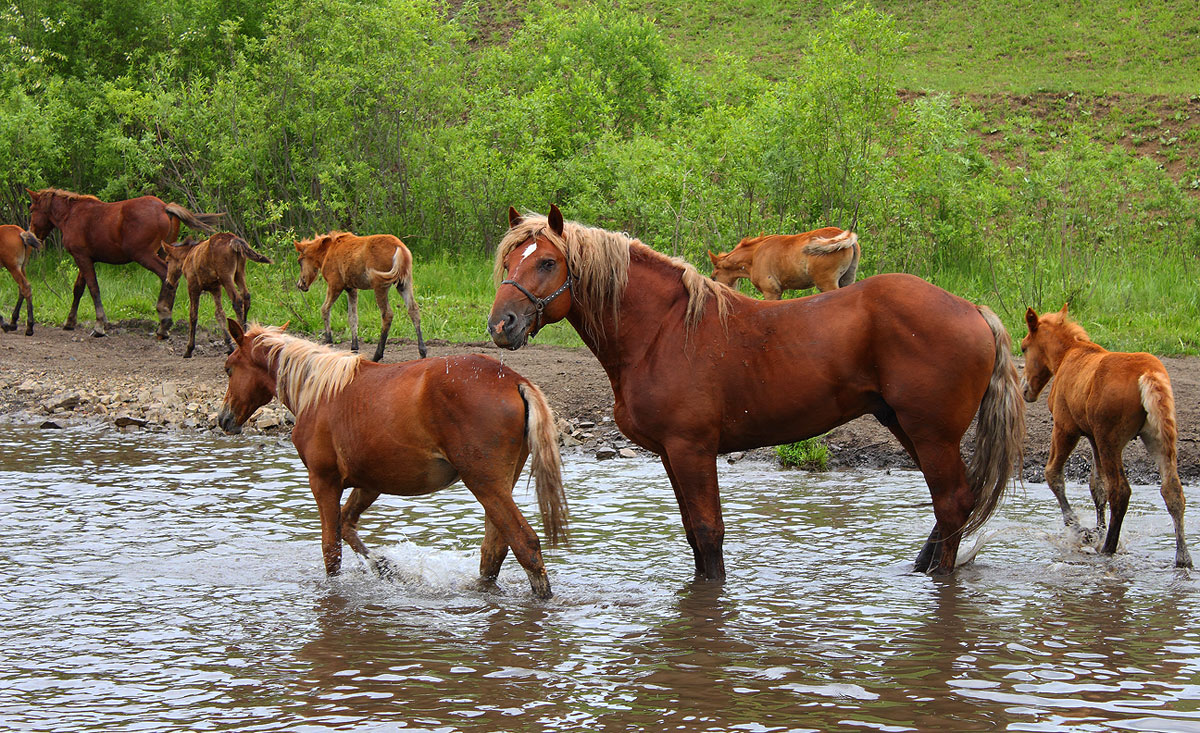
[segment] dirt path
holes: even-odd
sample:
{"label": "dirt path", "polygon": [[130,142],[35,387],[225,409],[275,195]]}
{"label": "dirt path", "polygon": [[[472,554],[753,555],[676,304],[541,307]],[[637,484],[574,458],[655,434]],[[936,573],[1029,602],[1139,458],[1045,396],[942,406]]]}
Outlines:
{"label": "dirt path", "polygon": [[[32,338],[16,333],[0,333],[0,412],[19,420],[58,423],[85,420],[128,423],[123,429],[160,429],[211,430],[224,393],[223,347],[200,333],[194,358],[181,359],[185,339],[177,330],[167,342],[154,339],[150,324],[126,324],[114,327],[107,338],[91,338],[86,329],[69,333],[53,326],[40,326]],[[479,352],[498,358],[541,386],[557,415],[568,422],[568,433],[587,450],[631,448],[612,424],[612,393],[606,375],[588,350],[533,345],[516,352],[503,351],[488,343],[453,344],[435,340],[428,343],[430,356]],[[893,437],[872,418],[860,418],[829,433],[833,467],[884,468],[913,466]],[[1200,479],[1200,449],[1197,444],[1197,429],[1200,425],[1200,357],[1164,358],[1175,390],[1180,431],[1180,471],[1185,483]],[[1028,410],[1025,480],[1040,483],[1052,426],[1043,398]],[[1139,442],[1126,448],[1126,462],[1131,481],[1153,484],[1158,474]],[[277,406],[264,409],[254,421],[254,429],[266,432],[286,432],[290,415]],[[414,343],[402,340],[390,342],[384,361],[396,361],[418,357]],[[1067,468],[1074,479],[1086,479],[1090,456],[1085,447],[1077,450]],[[772,458],[772,450],[755,451],[753,457]]]}

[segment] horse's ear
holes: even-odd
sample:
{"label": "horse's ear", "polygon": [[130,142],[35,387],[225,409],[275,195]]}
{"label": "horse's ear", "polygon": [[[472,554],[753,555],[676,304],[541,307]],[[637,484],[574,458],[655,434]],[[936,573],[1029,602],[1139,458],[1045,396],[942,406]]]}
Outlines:
{"label": "horse's ear", "polygon": [[236,320],[231,318],[227,318],[227,326],[230,334],[233,340],[239,342],[242,340],[245,334],[240,323]]}
{"label": "horse's ear", "polygon": [[1064,317],[1068,315],[1068,303],[1064,303],[1064,304],[1060,312]]}
{"label": "horse's ear", "polygon": [[290,320],[286,322],[281,326],[280,327],[280,331],[282,332],[286,331],[288,327],[290,324]]}
{"label": "horse's ear", "polygon": [[706,250],[711,261],[714,266],[718,264],[720,260],[720,256],[714,253],[710,250]]}
{"label": "horse's ear", "polygon": [[564,223],[562,215],[556,204],[552,204],[548,218],[548,222],[552,231],[560,237],[563,237]]}
{"label": "horse's ear", "polygon": [[1027,311],[1025,315],[1027,325],[1029,333],[1036,333],[1038,326],[1038,314],[1031,308],[1027,308]]}
{"label": "horse's ear", "polygon": [[294,240],[294,247],[296,251],[302,253],[304,252],[304,248],[302,245],[300,240]]}
{"label": "horse's ear", "polygon": [[509,208],[508,215],[510,225],[510,229],[515,228],[523,222],[523,218],[520,214],[514,207],[510,206]]}
{"label": "horse's ear", "polygon": [[28,195],[30,196],[31,200],[36,201],[38,197],[38,192],[35,191],[26,187],[25,189]]}

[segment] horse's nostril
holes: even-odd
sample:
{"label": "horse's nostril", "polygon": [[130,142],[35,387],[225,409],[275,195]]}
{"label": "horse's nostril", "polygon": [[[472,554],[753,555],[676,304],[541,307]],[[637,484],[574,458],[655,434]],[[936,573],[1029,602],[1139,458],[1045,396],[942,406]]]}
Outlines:
{"label": "horse's nostril", "polygon": [[505,329],[511,328],[515,324],[516,318],[515,313],[509,312],[505,317],[504,321]]}

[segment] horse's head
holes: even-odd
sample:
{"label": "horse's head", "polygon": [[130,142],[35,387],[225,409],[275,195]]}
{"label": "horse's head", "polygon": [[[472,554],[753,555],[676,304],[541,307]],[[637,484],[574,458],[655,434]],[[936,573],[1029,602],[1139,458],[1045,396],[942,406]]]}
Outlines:
{"label": "horse's head", "polygon": [[227,319],[230,334],[236,344],[234,351],[227,357],[225,368],[229,381],[223,405],[218,417],[218,423],[225,432],[232,434],[240,434],[242,426],[258,408],[270,402],[276,394],[276,383],[268,368],[266,355],[255,343],[254,336],[246,334],[236,319]]}
{"label": "horse's head", "polygon": [[[488,333],[498,346],[514,350],[521,347],[545,325],[559,321],[566,317],[572,305],[572,280],[565,253],[540,229],[506,252],[498,251],[498,267],[506,276],[499,286],[488,321]],[[553,204],[547,220],[550,231],[562,241],[565,222],[558,207]],[[516,229],[524,220],[516,210],[509,207],[510,229]]]}
{"label": "horse's head", "polygon": [[1035,402],[1046,385],[1054,375],[1055,361],[1055,349],[1061,340],[1059,332],[1067,315],[1067,305],[1060,311],[1039,316],[1032,308],[1027,308],[1026,321],[1028,332],[1019,345],[1025,358],[1024,375],[1022,381],[1023,398],[1028,402]]}
{"label": "horse's head", "polygon": [[54,200],[54,193],[47,191],[34,191],[27,188],[26,190],[31,199],[30,208],[30,223],[28,228],[38,239],[43,240],[50,234],[54,227],[51,210]]}
{"label": "horse's head", "polygon": [[298,260],[301,269],[301,273],[297,282],[297,288],[306,293],[319,273],[324,263],[328,248],[334,237],[327,234],[319,236],[309,240],[298,240],[293,244],[298,253]]}
{"label": "horse's head", "polygon": [[173,286],[178,283],[183,273],[184,264],[189,254],[199,242],[189,235],[184,241],[176,243],[161,243],[157,253],[167,263],[167,282]]}
{"label": "horse's head", "polygon": [[731,287],[735,286],[739,279],[749,277],[748,266],[749,262],[745,257],[735,256],[736,248],[728,253],[716,254],[709,250],[708,254],[714,268],[711,278],[717,282]]}

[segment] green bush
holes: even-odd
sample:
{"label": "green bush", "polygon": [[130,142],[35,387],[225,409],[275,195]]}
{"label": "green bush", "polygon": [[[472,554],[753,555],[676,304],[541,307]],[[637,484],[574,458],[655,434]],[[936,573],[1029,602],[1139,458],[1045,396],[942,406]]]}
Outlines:
{"label": "green bush", "polygon": [[825,471],[828,465],[829,449],[820,436],[793,443],[776,446],[776,453],[782,466],[786,468],[799,468],[811,471]]}

